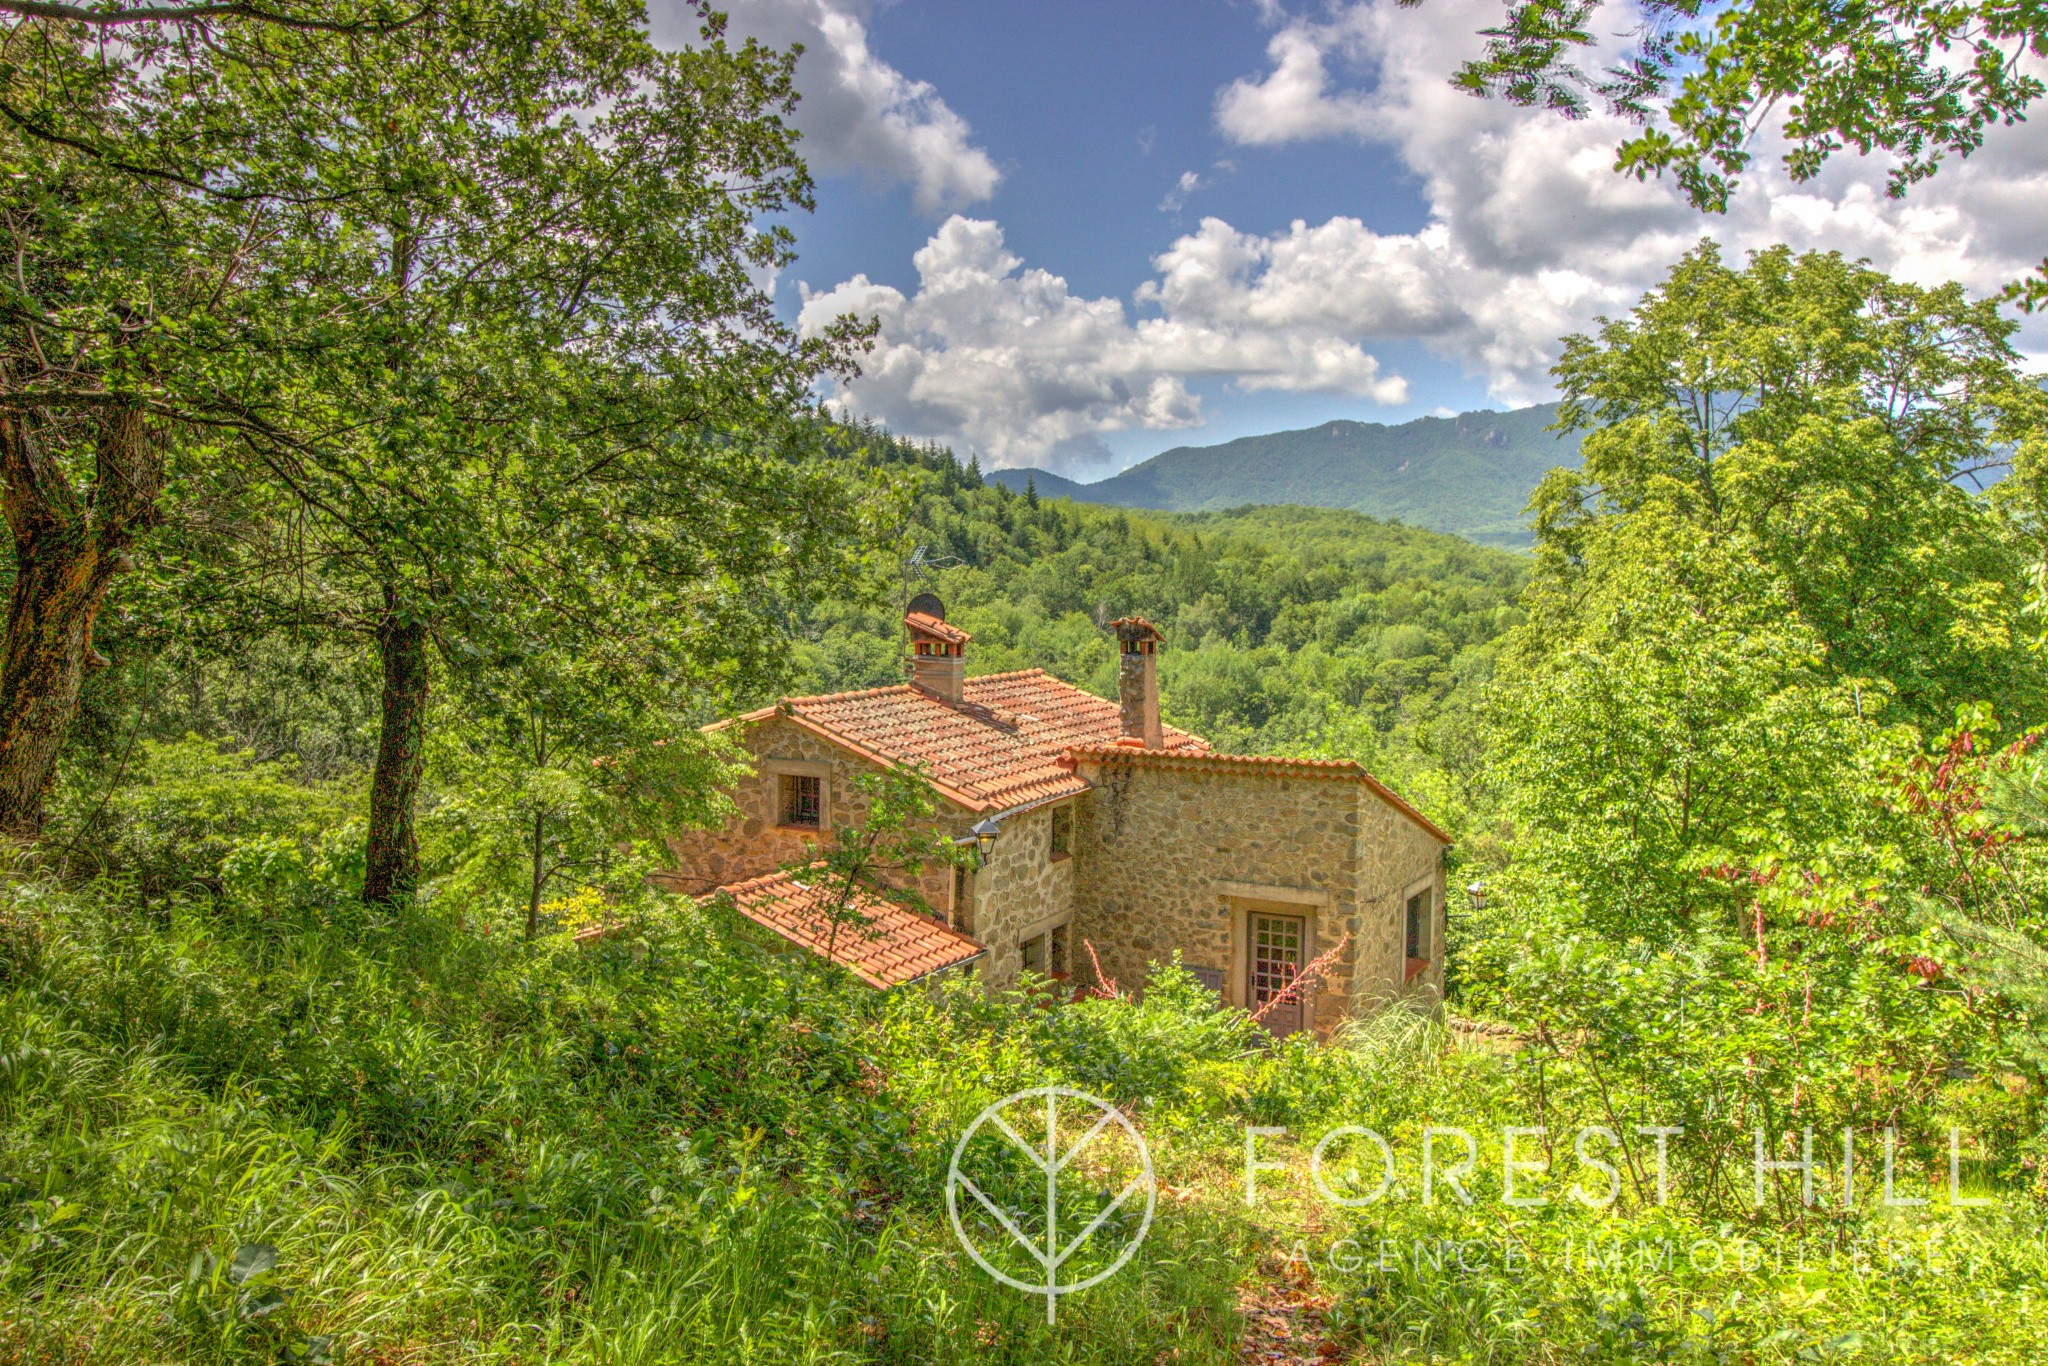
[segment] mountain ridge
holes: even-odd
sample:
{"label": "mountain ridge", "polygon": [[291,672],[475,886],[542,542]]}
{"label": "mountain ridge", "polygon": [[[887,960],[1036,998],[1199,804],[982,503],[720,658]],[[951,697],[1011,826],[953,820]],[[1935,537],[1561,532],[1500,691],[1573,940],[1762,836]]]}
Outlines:
{"label": "mountain ridge", "polygon": [[1177,446],[1102,481],[1084,484],[1041,469],[1007,469],[990,472],[985,479],[1019,492],[1034,485],[1039,496],[1166,511],[1214,511],[1250,505],[1285,504],[1349,509],[1507,548],[1526,548],[1533,539],[1522,514],[1530,494],[1549,468],[1578,464],[1580,435],[1549,432],[1559,406],[1553,403],[1506,411],[1478,410],[1447,417],[1426,417],[1395,425],[1337,420],[1309,428],[1245,437],[1211,446]]}

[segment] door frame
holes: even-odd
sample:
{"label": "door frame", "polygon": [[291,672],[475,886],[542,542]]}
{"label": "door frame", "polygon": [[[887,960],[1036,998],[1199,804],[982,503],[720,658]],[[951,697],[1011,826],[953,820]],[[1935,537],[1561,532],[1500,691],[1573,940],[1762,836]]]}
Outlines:
{"label": "door frame", "polygon": [[[1259,921],[1271,925],[1295,924],[1296,979],[1300,977],[1316,956],[1308,916],[1297,912],[1250,908],[1246,915],[1248,935],[1244,992],[1247,1010],[1254,1008],[1255,995],[1252,980],[1257,961],[1256,929]],[[1275,1013],[1260,1023],[1278,1039],[1299,1032],[1314,1033],[1315,989],[1313,983],[1305,996],[1298,996],[1285,1007],[1275,1007]],[[1280,1011],[1293,1010],[1292,1017],[1283,1017]]]}
{"label": "door frame", "polygon": [[[1250,959],[1249,920],[1254,913],[1293,916],[1304,920],[1303,936],[1304,968],[1325,950],[1320,941],[1322,913],[1330,906],[1330,894],[1316,890],[1228,883],[1224,897],[1230,920],[1230,960],[1226,985],[1226,1001],[1232,1006],[1248,1010],[1248,982]],[[1313,1027],[1312,1003],[1305,1003],[1304,1029]]]}

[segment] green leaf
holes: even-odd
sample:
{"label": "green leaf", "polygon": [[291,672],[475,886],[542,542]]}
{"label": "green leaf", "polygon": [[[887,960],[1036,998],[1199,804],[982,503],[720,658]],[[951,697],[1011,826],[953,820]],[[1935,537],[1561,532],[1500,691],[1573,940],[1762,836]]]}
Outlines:
{"label": "green leaf", "polygon": [[271,1272],[277,1264],[278,1254],[276,1248],[268,1245],[244,1244],[238,1248],[230,1264],[228,1276],[231,1284],[242,1285]]}
{"label": "green leaf", "polygon": [[285,1307],[290,1297],[290,1292],[271,1288],[266,1288],[247,1296],[241,1308],[241,1315],[246,1321],[263,1318]]}

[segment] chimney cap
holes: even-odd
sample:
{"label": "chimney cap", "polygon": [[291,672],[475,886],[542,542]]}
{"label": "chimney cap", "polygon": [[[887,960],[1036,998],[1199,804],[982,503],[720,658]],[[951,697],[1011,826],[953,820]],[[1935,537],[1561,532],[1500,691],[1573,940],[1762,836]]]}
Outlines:
{"label": "chimney cap", "polygon": [[1116,619],[1110,624],[1117,637],[1127,648],[1146,642],[1164,644],[1164,637],[1152,623],[1140,616]]}
{"label": "chimney cap", "polygon": [[928,613],[913,610],[904,617],[905,624],[915,637],[921,637],[951,645],[964,645],[972,640],[971,634]]}

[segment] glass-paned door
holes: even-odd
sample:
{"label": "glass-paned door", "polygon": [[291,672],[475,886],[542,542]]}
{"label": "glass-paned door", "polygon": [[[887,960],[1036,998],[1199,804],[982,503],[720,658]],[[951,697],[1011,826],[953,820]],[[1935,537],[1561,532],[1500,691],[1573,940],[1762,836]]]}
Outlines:
{"label": "glass-paned door", "polygon": [[[1304,965],[1304,921],[1302,917],[1253,913],[1248,916],[1250,951],[1246,958],[1249,974],[1247,997],[1248,1007],[1255,1013],[1282,993],[1299,975]],[[1301,1029],[1305,1020],[1304,1003],[1296,998],[1271,1009],[1261,1021],[1275,1036],[1284,1037]]]}

